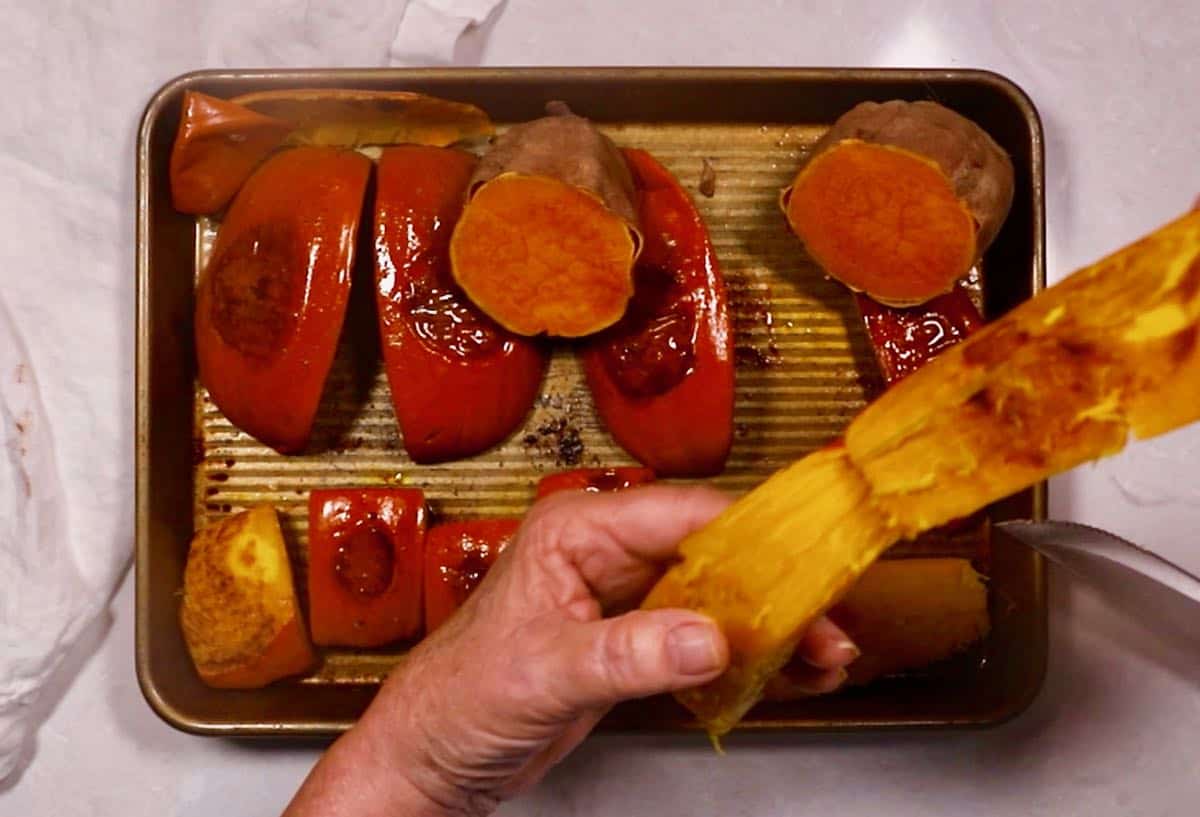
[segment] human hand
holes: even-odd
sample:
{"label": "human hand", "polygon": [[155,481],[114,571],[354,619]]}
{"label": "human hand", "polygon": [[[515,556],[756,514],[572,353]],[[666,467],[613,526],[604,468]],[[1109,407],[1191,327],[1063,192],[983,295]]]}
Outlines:
{"label": "human hand", "polygon": [[[359,724],[330,750],[298,794],[288,814],[483,814],[537,782],[547,770],[571,751],[616,702],[700,685],[722,673],[728,661],[728,647],[719,629],[707,618],[690,610],[632,610],[675,554],[679,541],[722,511],[731,500],[711,489],[655,486],[613,494],[562,493],[539,502],[531,510],[513,542],[458,613],[416,648],[388,680]],[[824,618],[805,635],[798,653],[813,667],[810,679],[813,692],[830,691],[845,678],[844,668],[858,653],[844,633]]]}

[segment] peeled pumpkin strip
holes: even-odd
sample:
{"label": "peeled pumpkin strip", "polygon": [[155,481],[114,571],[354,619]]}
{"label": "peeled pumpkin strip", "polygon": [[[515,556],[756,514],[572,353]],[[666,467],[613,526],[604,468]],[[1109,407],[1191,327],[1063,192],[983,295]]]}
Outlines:
{"label": "peeled pumpkin strip", "polygon": [[330,89],[257,92],[226,100],[193,91],[184,92],[180,124],[170,158],[170,181],[174,209],[196,215],[216,213],[226,206],[265,158],[283,145],[307,145],[351,148],[360,146],[405,143],[440,146],[491,134],[493,127],[485,112],[474,106],[408,92],[378,92]]}
{"label": "peeled pumpkin strip", "polygon": [[451,239],[450,252],[453,277],[476,305],[505,328],[518,334],[579,337],[599,331],[620,320],[633,293],[633,266],[640,248],[632,178],[619,149],[587,120],[551,104],[552,115],[509,128],[482,159],[469,185],[469,198]]}
{"label": "peeled pumpkin strip", "polygon": [[820,615],[837,602],[888,545],[973,512],[1065,469],[1121,450],[1130,432],[1143,439],[1200,419],[1200,213],[1193,212],[1036,296],[889,389],[851,423],[843,440],[780,471],[680,545],[681,561],[670,569],[645,600],[644,607],[687,607],[710,615],[723,629],[731,645],[730,669],[713,682],[678,696],[712,734],[726,733],[760,698],[766,685],[789,658],[802,633]]}
{"label": "peeled pumpkin strip", "polygon": [[[965,558],[909,558],[883,560],[872,565],[828,614],[849,636],[862,653],[848,668],[847,685],[861,685],[886,675],[917,669],[948,658],[982,639],[990,630],[987,591],[983,578]],[[770,700],[791,700],[812,695],[804,680],[812,671],[805,665],[794,682],[788,666],[768,683],[765,697]]]}
{"label": "peeled pumpkin strip", "polygon": [[419,144],[443,147],[457,142],[491,135],[494,129],[490,119],[483,110],[473,105],[407,91],[375,91],[352,89],[287,89],[249,93],[233,98],[232,102],[292,125],[286,141],[291,144],[355,147],[366,145]]}
{"label": "peeled pumpkin strip", "polygon": [[1014,183],[1011,160],[977,124],[937,103],[893,101],[882,103],[863,103],[847,113],[819,140],[791,186],[782,193],[781,203],[791,227],[804,243],[810,256],[829,274],[856,290],[892,306],[912,306],[948,291],[974,265],[993,240],[1010,209]]}

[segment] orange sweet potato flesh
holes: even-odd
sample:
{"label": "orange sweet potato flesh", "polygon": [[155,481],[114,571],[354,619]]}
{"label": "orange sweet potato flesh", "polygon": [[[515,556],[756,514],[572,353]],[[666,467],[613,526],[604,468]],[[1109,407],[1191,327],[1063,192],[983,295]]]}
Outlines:
{"label": "orange sweet potato flesh", "polygon": [[712,683],[677,696],[714,735],[729,731],[761,696],[767,683],[784,666],[809,624],[839,600],[889,544],[969,514],[1065,469],[1120,451],[1131,434],[1142,439],[1200,420],[1200,213],[1191,213],[1044,291],[891,387],[851,423],[842,442],[821,450],[779,472],[680,544],[681,561],[670,568],[643,603],[647,607],[688,607],[712,616],[730,640],[731,663],[726,673]]}
{"label": "orange sweet potato flesh", "polygon": [[632,268],[637,249],[627,223],[589,192],[549,177],[506,173],[478,187],[458,222],[450,246],[452,270],[456,281],[478,307],[508,330],[521,335],[547,334],[565,337],[580,337],[602,330],[620,319],[633,292]]}
{"label": "orange sweet potato flesh", "polygon": [[811,257],[828,273],[856,291],[866,292],[881,302],[898,306],[920,303],[946,291],[972,267],[976,257],[976,227],[972,217],[936,163],[903,149],[846,139],[810,161],[794,182],[787,201],[787,218],[795,231],[802,239]]}
{"label": "orange sweet potato flesh", "polygon": [[269,117],[234,103],[188,90],[184,95],[180,125],[171,153],[169,169],[172,200],[175,209],[189,214],[207,214],[216,212],[226,205],[260,162],[283,142],[292,127],[289,123]]}
{"label": "orange sweet potato flesh", "polygon": [[285,676],[304,672],[313,666],[315,658],[295,593],[290,565],[275,509],[265,505],[231,516],[198,532],[190,545],[185,574],[180,616],[185,640],[200,678],[211,686],[227,688],[258,688]]}
{"label": "orange sweet potato flesh", "polygon": [[[817,262],[848,285],[892,306],[912,306],[949,290],[956,279],[966,273],[995,239],[1010,209],[1014,193],[1014,172],[1009,156],[982,128],[958,113],[932,101],[862,102],[838,119],[815,146],[793,185],[783,192],[781,202],[789,222]],[[974,242],[964,239],[965,211],[974,229]],[[877,148],[893,148],[896,153],[885,153]],[[953,207],[946,198],[951,197],[961,206]]]}

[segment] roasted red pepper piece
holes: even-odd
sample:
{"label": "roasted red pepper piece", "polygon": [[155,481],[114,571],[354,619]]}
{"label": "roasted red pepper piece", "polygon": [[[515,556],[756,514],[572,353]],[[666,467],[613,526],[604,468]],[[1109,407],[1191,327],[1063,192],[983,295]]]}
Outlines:
{"label": "roasted red pepper piece", "polygon": [[200,378],[217,406],[233,424],[282,453],[293,453],[305,448],[342,326],[350,286],[356,234],[371,161],[358,153],[330,148],[301,148],[275,154],[250,177],[236,198],[220,228],[209,263],[202,276],[197,295],[195,334]]}
{"label": "roasted red pepper piece", "polygon": [[520,424],[536,398],[548,358],[541,344],[508,332],[481,313],[453,282],[449,268],[449,239],[460,213],[475,158],[455,149],[410,145],[386,149],[379,160],[375,211],[376,227],[376,293],[385,364],[394,407],[410,458],[423,464],[471,456],[503,440]]}
{"label": "roasted red pepper piece", "polygon": [[635,272],[635,293],[622,320],[591,342],[583,353],[585,371],[599,415],[617,442],[639,461],[663,476],[702,476],[721,472],[731,447],[734,394],[733,333],[724,285],[706,228],[688,195],[670,173],[645,150],[623,150],[638,189],[640,221],[645,241]]}
{"label": "roasted red pepper piece", "polygon": [[309,501],[309,539],[308,588],[313,642],[318,644],[370,647],[420,635],[422,619],[422,578],[426,520],[423,492],[413,489],[312,490]]}
{"label": "roasted red pepper piece", "polygon": [[[886,384],[891,386],[916,371],[946,349],[960,342],[984,325],[985,321],[965,288],[959,283],[951,291],[914,307],[901,308],[881,304],[861,292],[856,294],[856,300]],[[978,525],[984,516],[982,511],[967,517],[951,521],[937,530],[943,533],[952,534]]]}
{"label": "roasted red pepper piece", "polygon": [[273,150],[282,144],[292,127],[289,123],[258,113],[241,105],[188,90],[184,95],[180,123],[170,157],[169,174],[173,205],[178,211],[195,214],[215,213],[227,204],[261,161]]}
{"label": "roasted red pepper piece", "polygon": [[458,609],[486,574],[495,560],[512,539],[521,523],[521,519],[480,519],[476,520],[436,524],[430,528],[426,542],[424,583],[426,632],[431,633]]}
{"label": "roasted red pepper piece", "polygon": [[947,348],[961,341],[985,323],[966,290],[960,285],[952,290],[916,307],[901,308],[882,305],[864,294],[857,294],[857,302],[887,385],[894,384],[915,371]]}
{"label": "roasted red pepper piece", "polygon": [[602,492],[615,491],[653,482],[656,474],[650,469],[635,467],[616,467],[612,468],[584,468],[550,474],[539,479],[535,497],[539,499],[557,492],[571,490],[582,490],[590,492]]}

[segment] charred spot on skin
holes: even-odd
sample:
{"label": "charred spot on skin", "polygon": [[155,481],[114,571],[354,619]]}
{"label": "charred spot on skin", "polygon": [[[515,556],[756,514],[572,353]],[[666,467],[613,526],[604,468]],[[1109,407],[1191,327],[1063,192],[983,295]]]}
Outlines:
{"label": "charred spot on skin", "polygon": [[278,224],[263,224],[240,237],[213,260],[210,273],[212,281],[212,322],[221,338],[244,355],[262,361],[268,360],[280,350],[295,328],[304,295],[302,260],[294,253],[295,241],[290,229]]}
{"label": "charred spot on skin", "polygon": [[394,566],[394,556],[391,541],[373,521],[367,521],[340,537],[337,545],[334,566],[335,577],[344,589],[358,597],[373,598],[385,592],[391,584]]}
{"label": "charred spot on skin", "polygon": [[602,344],[602,356],[609,376],[625,394],[635,397],[652,397],[665,393],[694,371],[696,324],[690,296],[667,269],[640,263],[635,272],[635,292],[622,319],[606,333]]}

